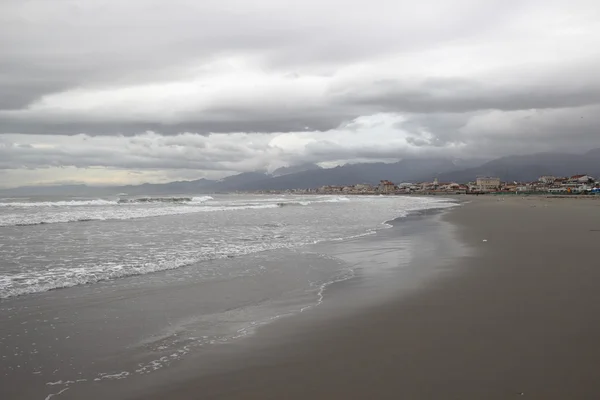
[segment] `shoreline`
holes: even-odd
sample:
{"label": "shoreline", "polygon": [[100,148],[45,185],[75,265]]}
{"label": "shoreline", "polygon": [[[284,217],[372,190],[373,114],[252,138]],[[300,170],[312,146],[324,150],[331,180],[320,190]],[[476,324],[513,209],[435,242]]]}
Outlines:
{"label": "shoreline", "polygon": [[[207,378],[216,373],[228,374],[233,366],[261,364],[274,355],[274,350],[286,345],[297,346],[297,340],[302,338],[295,332],[296,327],[300,329],[370,312],[372,307],[392,301],[400,296],[407,296],[426,286],[439,276],[450,272],[446,269],[447,259],[465,251],[453,240],[454,234],[452,225],[441,219],[448,209],[431,209],[410,212],[407,216],[392,220],[390,229],[379,230],[376,235],[371,235],[348,241],[316,244],[308,254],[327,254],[345,265],[351,265],[355,271],[350,279],[345,279],[329,284],[323,293],[324,299],[304,312],[293,313],[256,327],[252,334],[227,343],[212,345],[202,349],[157,374],[151,374],[147,377],[108,382],[96,386],[92,392],[87,389],[74,386],[61,397],[68,399],[75,399],[83,397],[91,399],[118,398],[148,398],[177,382],[195,379],[199,376]],[[427,249],[423,254],[415,254],[415,247]],[[172,394],[164,393],[156,398],[169,398]],[[434,254],[435,245],[439,245],[439,254]],[[413,268],[417,264],[425,268]],[[189,398],[187,393],[181,398]]]}
{"label": "shoreline", "polygon": [[[169,382],[188,366],[213,356],[217,363],[204,363],[212,372],[223,354],[251,349],[245,343],[272,324],[320,313],[331,316],[331,310],[327,311],[332,298],[345,299],[354,309],[395,294],[397,288],[386,282],[392,274],[382,268],[370,268],[373,260],[382,265],[408,266],[413,257],[410,251],[414,240],[431,230],[441,210],[408,211],[407,216],[388,222],[389,227],[351,240],[327,241],[292,250],[281,249],[202,264],[204,269],[210,269],[212,263],[226,270],[259,267],[271,272],[246,279],[203,281],[202,276],[195,276],[192,269],[179,269],[45,292],[30,296],[14,297],[1,303],[0,318],[5,322],[0,330],[0,341],[8,351],[4,354],[0,378],[3,396],[10,398],[43,398],[60,393],[60,398],[128,398],[135,390],[153,386],[157,382]],[[359,279],[348,279],[357,269],[368,268]],[[372,292],[367,285],[389,288]],[[351,293],[362,293],[370,297],[352,298]],[[348,310],[347,303],[332,310]],[[450,236],[440,231],[439,236]],[[305,286],[294,286],[303,281]]]}
{"label": "shoreline", "polygon": [[596,343],[600,333],[600,291],[595,287],[600,275],[595,252],[600,241],[595,230],[600,227],[600,209],[597,202],[565,202],[561,199],[535,198],[482,198],[444,214],[444,219],[458,227],[462,242],[475,252],[453,259],[447,271],[413,292],[348,316],[325,318],[313,315],[312,322],[296,318],[267,326],[251,339],[254,351],[240,352],[230,348],[220,372],[196,369],[188,362],[187,373],[131,398],[212,399],[305,399],[309,398],[348,399],[376,398],[443,399],[503,399],[525,396],[536,399],[594,399],[600,397],[600,386],[597,382],[597,367],[600,363],[600,350]]}

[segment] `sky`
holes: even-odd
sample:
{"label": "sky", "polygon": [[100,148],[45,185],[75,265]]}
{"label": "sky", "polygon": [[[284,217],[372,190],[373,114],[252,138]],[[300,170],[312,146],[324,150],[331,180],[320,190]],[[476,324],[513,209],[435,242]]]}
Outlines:
{"label": "sky", "polygon": [[202,178],[215,179],[245,171],[266,170],[309,162],[329,167],[350,162],[392,161],[410,157],[492,158],[506,155],[553,151],[582,152],[600,146],[600,3],[596,0],[444,0],[310,0],[296,1],[270,0],[0,0],[0,187],[43,184],[84,183],[95,185],[155,182]]}

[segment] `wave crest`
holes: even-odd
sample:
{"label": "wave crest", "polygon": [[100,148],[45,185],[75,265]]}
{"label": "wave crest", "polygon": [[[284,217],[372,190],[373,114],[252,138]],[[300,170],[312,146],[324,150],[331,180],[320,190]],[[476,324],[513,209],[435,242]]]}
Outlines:
{"label": "wave crest", "polygon": [[118,200],[108,200],[104,199],[84,200],[52,201],[34,202],[0,202],[0,207],[62,207],[85,206],[112,206],[122,204],[134,204],[157,203],[188,203],[192,204],[197,203],[203,203],[214,199],[210,196],[200,196],[198,197],[154,197],[132,198],[131,199],[121,198]]}
{"label": "wave crest", "polygon": [[142,197],[144,198],[123,199],[119,199],[118,202],[120,204],[143,203],[185,203],[192,202],[193,198],[191,197]]}
{"label": "wave crest", "polygon": [[54,207],[77,206],[99,206],[116,205],[117,201],[112,200],[98,199],[93,200],[80,200],[60,201],[50,202],[52,201],[40,202],[4,202],[0,203],[0,207]]}
{"label": "wave crest", "polygon": [[351,200],[346,197],[335,197],[331,198],[317,200],[304,200],[300,201],[280,202],[276,203],[279,207],[292,206],[307,206],[311,204],[326,203],[332,203],[347,202]]}

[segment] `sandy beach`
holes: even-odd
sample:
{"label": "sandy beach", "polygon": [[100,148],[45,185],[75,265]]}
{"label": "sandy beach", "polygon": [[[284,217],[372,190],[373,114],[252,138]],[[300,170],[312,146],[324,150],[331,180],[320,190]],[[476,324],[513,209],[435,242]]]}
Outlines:
{"label": "sandy beach", "polygon": [[245,342],[246,351],[222,351],[214,370],[186,365],[186,371],[169,382],[139,392],[139,399],[504,399],[518,398],[539,399],[600,399],[600,289],[600,267],[598,248],[600,244],[600,200],[479,197],[443,217],[459,228],[460,238],[470,250],[467,256],[449,258],[445,272],[409,294],[348,315],[325,317],[326,309],[270,325]]}

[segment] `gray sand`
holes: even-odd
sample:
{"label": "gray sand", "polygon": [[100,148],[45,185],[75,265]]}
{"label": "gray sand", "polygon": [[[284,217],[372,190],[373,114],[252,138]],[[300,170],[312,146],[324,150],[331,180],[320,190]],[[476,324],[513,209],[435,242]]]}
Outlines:
{"label": "gray sand", "polygon": [[448,214],[447,220],[458,225],[464,242],[475,251],[470,255],[453,260],[453,273],[440,275],[433,283],[409,295],[352,315],[326,320],[316,317],[294,318],[268,326],[252,339],[255,351],[223,354],[225,367],[212,374],[189,369],[184,376],[173,376],[172,381],[141,395],[143,399],[504,399],[518,398],[539,399],[599,399],[600,392],[600,201],[567,199],[482,197]]}

